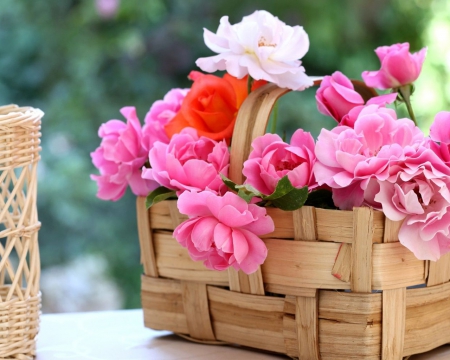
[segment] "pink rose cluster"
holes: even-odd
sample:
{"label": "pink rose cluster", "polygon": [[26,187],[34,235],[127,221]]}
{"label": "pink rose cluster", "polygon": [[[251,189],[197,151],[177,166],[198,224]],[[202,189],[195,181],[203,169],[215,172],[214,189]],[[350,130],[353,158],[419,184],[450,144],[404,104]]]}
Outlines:
{"label": "pink rose cluster", "polygon": [[427,138],[411,119],[398,119],[394,110],[384,107],[395,99],[397,88],[411,84],[419,76],[425,55],[426,48],[415,54],[409,54],[409,44],[398,44],[388,47],[377,48],[376,52],[381,62],[381,70],[373,72],[364,72],[362,76],[368,86],[384,89],[394,89],[394,93],[375,97],[366,102],[355,93],[352,83],[339,72],[325,78],[316,96],[319,111],[334,118],[340,125],[331,130],[322,129],[315,147],[316,161],[313,171],[319,185],[328,185],[332,190],[334,203],[341,209],[350,210],[356,206],[366,205],[382,211],[390,220],[402,222],[399,234],[399,241],[414,253],[417,258],[425,260],[437,260],[450,249],[450,112],[438,113]]}
{"label": "pink rose cluster", "polygon": [[126,107],[121,109],[122,113],[127,120],[127,123],[117,120],[111,120],[102,125],[99,129],[99,135],[102,139],[101,144],[91,155],[94,166],[99,169],[101,175],[91,175],[92,179],[97,182],[98,187],[98,191],[97,195],[100,199],[116,201],[123,196],[128,185],[134,194],[142,196],[146,195],[158,186],[157,182],[142,179],[141,174],[141,168],[147,160],[148,150],[142,140],[143,138],[142,129],[134,107]]}
{"label": "pink rose cluster", "polygon": [[94,165],[99,171],[101,175],[91,175],[92,179],[97,182],[98,190],[97,195],[100,199],[116,201],[122,197],[129,185],[134,195],[145,196],[160,185],[153,180],[143,179],[141,175],[141,169],[148,160],[148,153],[156,141],[169,142],[168,138],[164,131],[164,126],[178,111],[184,98],[187,93],[187,89],[173,89],[161,100],[154,103],[146,116],[144,125],[142,128],[134,107],[125,107],[121,109],[122,116],[126,117],[127,123],[119,120],[111,120],[101,125],[99,129],[99,136],[102,140],[100,146],[90,154]]}
{"label": "pink rose cluster", "polygon": [[[267,257],[267,249],[260,236],[274,231],[274,224],[262,204],[275,204],[281,208],[285,206],[280,199],[288,200],[289,192],[299,195],[284,208],[292,210],[291,203],[301,206],[307,193],[319,190],[331,190],[335,206],[343,210],[350,210],[354,207],[369,206],[382,211],[389,219],[402,222],[398,239],[420,259],[436,260],[450,249],[450,112],[438,113],[430,130],[430,136],[426,136],[416,125],[411,103],[412,83],[419,77],[426,54],[426,47],[413,55],[406,43],[380,47],[375,51],[381,63],[379,71],[366,71],[361,74],[365,83],[352,81],[339,71],[323,78],[316,94],[318,111],[336,120],[336,125],[332,130],[322,129],[316,143],[311,134],[300,129],[293,134],[289,144],[275,134],[266,134],[252,141],[252,150],[242,170],[246,178],[245,183],[234,188],[238,194],[229,191],[221,177],[228,176],[230,156],[226,140],[202,136],[188,122],[168,137],[164,127],[178,114],[188,89],[173,89],[161,100],[155,102],[145,118],[145,125],[141,127],[134,108],[123,108],[122,113],[128,121],[112,120],[101,126],[98,134],[102,139],[100,147],[91,154],[94,165],[99,169],[101,175],[91,175],[99,186],[98,197],[109,200],[119,200],[129,184],[134,194],[144,196],[161,185],[165,194],[178,196],[178,210],[189,217],[173,231],[175,239],[187,249],[192,259],[203,262],[207,268],[221,271],[231,267],[249,273],[255,272]],[[314,84],[299,61],[309,49],[308,36],[301,26],[289,26],[265,11],[257,11],[231,26],[227,17],[222,18],[217,32],[204,31],[205,44],[217,55],[196,60],[197,65],[207,73],[225,69],[234,80],[249,76],[249,80],[264,80],[292,90],[302,90]],[[396,111],[387,106],[397,100],[405,101],[410,118],[397,119]],[[223,104],[217,102],[211,124],[224,113],[217,111]],[[371,88],[391,89],[390,93],[379,95]]]}

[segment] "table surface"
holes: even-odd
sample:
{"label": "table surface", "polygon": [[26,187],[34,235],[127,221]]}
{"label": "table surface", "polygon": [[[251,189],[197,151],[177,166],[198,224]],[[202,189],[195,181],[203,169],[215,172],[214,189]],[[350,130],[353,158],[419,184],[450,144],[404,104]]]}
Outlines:
{"label": "table surface", "polygon": [[[113,311],[81,313],[47,314],[41,316],[41,325],[37,345],[37,355],[36,360],[59,360],[63,359],[86,360],[176,360],[180,359],[215,360],[271,360],[290,359],[285,356],[265,353],[236,347],[204,345],[189,342],[167,331],[155,331],[144,327],[142,310],[123,310]],[[450,344],[426,354],[413,356],[408,360],[442,359],[450,359]]]}

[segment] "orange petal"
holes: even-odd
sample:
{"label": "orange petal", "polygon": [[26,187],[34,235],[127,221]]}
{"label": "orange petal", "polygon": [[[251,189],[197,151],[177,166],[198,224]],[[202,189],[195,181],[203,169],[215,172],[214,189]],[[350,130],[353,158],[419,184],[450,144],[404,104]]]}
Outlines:
{"label": "orange petal", "polygon": [[235,106],[238,110],[239,109],[242,103],[248,95],[247,84],[247,76],[242,79],[238,79],[226,73],[223,78],[225,80],[232,85],[233,88],[236,95],[236,102]]}

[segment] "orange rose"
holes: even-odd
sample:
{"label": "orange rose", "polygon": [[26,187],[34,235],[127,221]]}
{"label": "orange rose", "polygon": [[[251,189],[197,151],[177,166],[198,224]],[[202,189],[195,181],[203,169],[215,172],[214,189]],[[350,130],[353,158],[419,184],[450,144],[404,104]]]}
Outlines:
{"label": "orange rose", "polygon": [[[247,90],[247,77],[240,80],[226,73],[223,78],[216,76],[203,74],[199,72],[192,71],[188,77],[194,81],[190,90],[184,100],[178,113],[165,127],[165,130],[170,139],[175,134],[180,133],[183,128],[190,127],[195,128],[200,136],[208,137],[217,141],[225,139],[229,142],[232,135],[238,110],[245,99],[248,95]],[[252,87],[253,90],[265,84],[265,81],[255,81]]]}

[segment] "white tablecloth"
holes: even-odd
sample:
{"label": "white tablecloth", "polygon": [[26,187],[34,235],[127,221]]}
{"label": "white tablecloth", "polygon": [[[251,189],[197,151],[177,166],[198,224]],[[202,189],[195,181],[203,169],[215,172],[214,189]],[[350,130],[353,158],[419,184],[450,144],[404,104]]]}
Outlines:
{"label": "white tablecloth", "polygon": [[[182,359],[213,360],[272,360],[289,359],[284,356],[271,354],[229,346],[216,346],[197,344],[186,341],[166,331],[154,331],[144,327],[142,310],[125,310],[121,311],[114,311],[41,315],[41,328],[37,344],[37,360],[59,360],[63,359],[82,360],[174,360]],[[440,359],[450,360],[450,346],[445,346],[430,353],[411,357],[410,360]]]}

